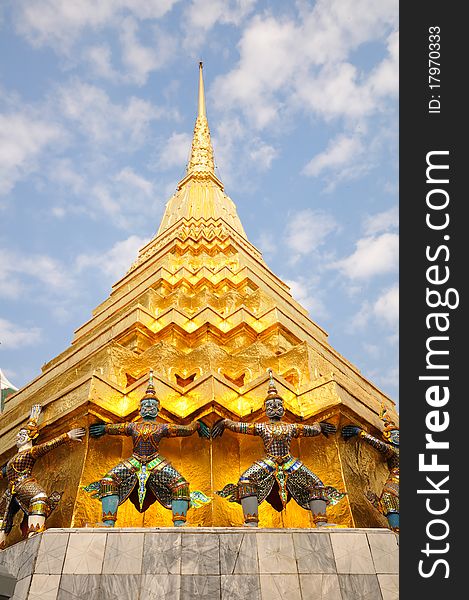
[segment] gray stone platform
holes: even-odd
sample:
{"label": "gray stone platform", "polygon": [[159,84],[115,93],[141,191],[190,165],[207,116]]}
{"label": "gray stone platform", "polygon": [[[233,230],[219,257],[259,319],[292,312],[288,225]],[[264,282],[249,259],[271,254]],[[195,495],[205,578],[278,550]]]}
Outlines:
{"label": "gray stone platform", "polygon": [[387,529],[311,529],[189,528],[144,528],[143,529],[115,528],[52,529],[8,548],[0,553],[0,564],[17,579],[13,600],[192,600],[349,600],[398,600],[398,536]]}

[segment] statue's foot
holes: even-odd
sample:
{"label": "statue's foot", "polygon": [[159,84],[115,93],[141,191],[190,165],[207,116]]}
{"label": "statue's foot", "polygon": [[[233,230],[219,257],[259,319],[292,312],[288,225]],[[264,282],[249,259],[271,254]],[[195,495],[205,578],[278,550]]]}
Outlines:
{"label": "statue's foot", "polygon": [[99,527],[106,528],[113,528],[115,525],[115,521],[113,520],[103,520],[105,521],[98,522],[93,526],[96,527],[101,528]]}
{"label": "statue's foot", "polygon": [[336,527],[337,525],[338,524],[327,522],[320,522],[316,523],[316,528],[332,527]]}
{"label": "statue's foot", "polygon": [[247,527],[258,527],[258,523],[256,522],[246,522],[242,524],[244,525],[242,526]]}
{"label": "statue's foot", "polygon": [[173,523],[175,527],[182,527],[186,525],[186,522],[181,520],[174,520]]}

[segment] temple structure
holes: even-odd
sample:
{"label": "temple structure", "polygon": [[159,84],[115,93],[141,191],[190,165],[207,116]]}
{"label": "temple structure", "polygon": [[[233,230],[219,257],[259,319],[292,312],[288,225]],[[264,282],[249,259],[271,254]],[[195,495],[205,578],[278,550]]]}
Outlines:
{"label": "temple structure", "polygon": [[[15,453],[15,437],[19,427],[26,422],[32,404],[43,405],[39,440],[45,441],[74,427],[86,427],[100,420],[107,423],[138,420],[138,404],[146,389],[149,371],[153,368],[155,389],[161,404],[158,420],[183,424],[202,418],[209,426],[221,417],[250,422],[262,420],[270,367],[274,374],[276,387],[286,403],[286,420],[306,423],[328,420],[338,428],[352,422],[379,438],[382,426],[379,416],[382,403],[397,422],[394,403],[329,344],[327,333],[313,321],[306,310],[294,300],[287,285],[268,268],[260,251],[249,242],[234,205],[216,174],[205,105],[204,84],[200,64],[198,107],[190,157],[185,175],[168,202],[157,234],[140,252],[124,277],[114,284],[109,297],[93,311],[91,318],[77,330],[70,346],[43,367],[40,375],[7,399],[0,423],[0,466]],[[213,501],[198,510],[189,509],[188,526],[238,527],[243,522],[240,507],[214,495],[227,481],[234,481],[260,455],[260,439],[225,432],[223,438],[207,441],[196,436],[163,440],[160,451],[188,478],[192,489],[202,490]],[[372,448],[345,442],[338,433],[330,438],[293,440],[292,451],[323,480],[348,495],[330,510],[330,520],[346,528],[387,527],[386,521],[364,497],[364,489],[379,491],[387,477],[387,465],[378,463]],[[47,489],[63,491],[62,500],[48,521],[48,528],[91,527],[101,520],[101,506],[82,490],[132,451],[130,438],[108,437],[106,441],[87,437],[82,444],[56,449],[40,460],[41,482]],[[283,512],[276,512],[267,502],[260,506],[260,527],[312,528],[311,514],[291,501]],[[117,527],[172,526],[171,514],[156,503],[142,515],[128,502],[121,506]],[[8,544],[19,540],[12,531]]]}

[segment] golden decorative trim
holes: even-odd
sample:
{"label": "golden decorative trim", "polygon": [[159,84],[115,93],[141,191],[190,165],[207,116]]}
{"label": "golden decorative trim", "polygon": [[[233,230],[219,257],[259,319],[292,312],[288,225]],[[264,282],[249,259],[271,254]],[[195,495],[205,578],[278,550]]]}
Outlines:
{"label": "golden decorative trim", "polygon": [[257,523],[259,522],[259,518],[257,514],[253,514],[247,513],[245,514],[244,515],[244,522],[247,523]]}
{"label": "golden decorative trim", "polygon": [[181,521],[186,522],[187,520],[186,515],[185,515],[181,513],[173,513],[172,520],[173,522],[177,521]]}

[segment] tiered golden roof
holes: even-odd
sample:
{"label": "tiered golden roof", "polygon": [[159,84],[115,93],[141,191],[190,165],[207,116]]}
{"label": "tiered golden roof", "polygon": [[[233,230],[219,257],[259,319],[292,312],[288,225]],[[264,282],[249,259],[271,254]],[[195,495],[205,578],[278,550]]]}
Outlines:
{"label": "tiered golden roof", "polygon": [[[234,205],[216,175],[206,111],[202,67],[200,63],[198,112],[187,171],[167,205],[157,235],[143,248],[125,276],[113,286],[110,297],[95,309],[90,320],[77,330],[69,348],[45,365],[40,375],[9,399],[0,424],[0,460],[6,460],[14,451],[14,439],[18,426],[26,420],[32,403],[44,405],[41,435],[45,439],[72,426],[85,426],[100,419],[109,422],[137,419],[138,402],[145,390],[149,369],[153,369],[156,392],[161,402],[161,419],[184,423],[202,417],[210,424],[221,416],[250,421],[263,420],[262,409],[269,379],[267,369],[273,370],[278,391],[284,397],[289,421],[329,420],[339,426],[352,420],[377,436],[382,425],[379,418],[382,402],[396,418],[394,403],[328,344],[327,334],[292,297],[289,288],[267,266],[258,250],[249,242]],[[200,489],[214,499],[208,506],[188,514],[192,525],[241,525],[241,508],[213,495],[228,481],[232,481],[263,452],[259,439],[237,435],[230,432],[210,443],[196,437],[163,441],[161,450],[190,482],[193,489]],[[364,487],[379,488],[387,473],[385,465],[377,465],[374,453],[363,446],[357,459],[353,444],[345,444],[338,435],[334,438],[300,439],[291,449],[328,484],[348,493],[347,499],[333,507],[331,521],[348,526],[386,526],[385,520],[363,498]],[[95,480],[132,451],[129,439],[112,437],[105,441],[90,439],[70,449],[57,449],[35,467],[49,489],[65,489],[62,501],[50,519],[49,526],[83,526],[100,521],[100,505],[81,490],[84,485]],[[276,513],[267,503],[260,506],[261,525],[311,527],[310,514],[291,502],[284,513]],[[127,501],[119,511],[119,526],[171,525],[171,514],[155,504],[142,516]]]}

